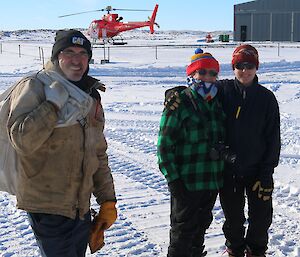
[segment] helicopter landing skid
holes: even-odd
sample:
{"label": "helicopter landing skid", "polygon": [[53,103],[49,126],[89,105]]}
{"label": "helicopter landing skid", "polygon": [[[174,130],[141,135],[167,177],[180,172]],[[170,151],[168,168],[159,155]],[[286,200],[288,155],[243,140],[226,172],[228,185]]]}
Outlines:
{"label": "helicopter landing skid", "polygon": [[110,38],[110,40],[108,42],[113,45],[126,45],[127,43],[120,35],[118,38],[114,37],[115,38]]}
{"label": "helicopter landing skid", "polygon": [[123,41],[117,42],[119,41],[115,41],[111,44],[116,45],[125,45],[128,43]]}

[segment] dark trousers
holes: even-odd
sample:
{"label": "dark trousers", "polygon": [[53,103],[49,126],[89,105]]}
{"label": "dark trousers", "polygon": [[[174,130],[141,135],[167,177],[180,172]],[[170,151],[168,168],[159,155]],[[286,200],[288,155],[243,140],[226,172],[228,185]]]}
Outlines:
{"label": "dark trousers", "polygon": [[32,228],[42,255],[44,257],[84,257],[87,247],[89,236],[91,224],[91,217],[89,212],[84,216],[84,220],[80,220],[77,213],[75,220],[63,216],[57,215],[37,213],[33,213],[27,212],[30,224]]}
{"label": "dark trousers", "polygon": [[194,192],[187,192],[185,197],[175,198],[171,196],[171,215],[170,244],[168,250],[168,257],[200,257],[204,247],[204,237],[206,229],[209,227],[212,221],[212,210],[216,200],[217,195],[217,191],[205,190]]}
{"label": "dark trousers", "polygon": [[[226,245],[238,256],[244,256],[245,247],[249,247],[253,255],[263,255],[267,249],[268,239],[268,230],[272,222],[273,209],[272,206],[272,198],[267,201],[259,200],[257,191],[252,192],[252,188],[256,180],[253,178],[244,178],[238,177],[236,178],[232,175],[225,175],[224,182],[224,186],[220,191],[220,201],[225,217],[225,222],[223,226],[223,230],[226,240]],[[246,233],[245,223],[246,219],[244,214],[244,210],[246,197],[248,202],[248,227]]]}

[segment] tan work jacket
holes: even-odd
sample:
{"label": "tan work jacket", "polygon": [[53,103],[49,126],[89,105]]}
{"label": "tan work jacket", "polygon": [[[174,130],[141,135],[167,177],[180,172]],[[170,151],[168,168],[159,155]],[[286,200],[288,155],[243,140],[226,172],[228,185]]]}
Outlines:
{"label": "tan work jacket", "polygon": [[93,105],[87,117],[84,126],[79,123],[68,127],[56,127],[58,116],[52,104],[46,100],[42,83],[36,77],[23,80],[12,92],[7,128],[12,145],[17,151],[20,163],[18,174],[17,207],[26,211],[61,215],[74,218],[78,209],[81,217],[89,210],[91,195],[93,192],[99,204],[109,200],[115,200],[115,191],[106,153],[107,145],[103,132],[104,124],[103,108],[100,101],[93,100]]}

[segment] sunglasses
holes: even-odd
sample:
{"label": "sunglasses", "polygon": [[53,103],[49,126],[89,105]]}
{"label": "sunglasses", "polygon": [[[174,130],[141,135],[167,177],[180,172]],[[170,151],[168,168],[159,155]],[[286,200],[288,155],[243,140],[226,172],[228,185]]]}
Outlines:
{"label": "sunglasses", "polygon": [[198,69],[197,73],[202,76],[204,76],[208,74],[210,77],[217,77],[218,73],[218,72],[214,70],[210,70],[203,69],[199,70]]}
{"label": "sunglasses", "polygon": [[250,70],[255,68],[256,66],[255,64],[247,62],[242,62],[244,63],[238,63],[234,65],[235,68],[239,70],[243,70],[245,69]]}
{"label": "sunglasses", "polygon": [[87,59],[89,58],[89,54],[85,51],[84,51],[77,53],[74,52],[70,50],[66,50],[59,52],[61,53],[66,57],[70,59],[78,56],[81,59]]}

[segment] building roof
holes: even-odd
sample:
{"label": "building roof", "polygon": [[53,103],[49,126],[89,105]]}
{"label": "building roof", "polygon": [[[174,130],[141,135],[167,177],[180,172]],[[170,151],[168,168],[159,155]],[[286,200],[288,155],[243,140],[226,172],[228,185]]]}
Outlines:
{"label": "building roof", "polygon": [[290,12],[300,12],[300,1],[298,0],[257,0],[255,1],[251,1],[244,3],[234,5],[234,10],[236,13],[239,12],[253,12],[268,11],[277,12],[275,11],[285,12],[283,11]]}

